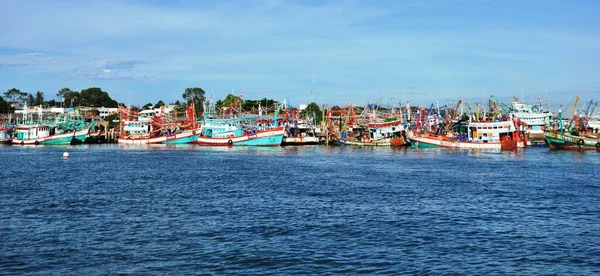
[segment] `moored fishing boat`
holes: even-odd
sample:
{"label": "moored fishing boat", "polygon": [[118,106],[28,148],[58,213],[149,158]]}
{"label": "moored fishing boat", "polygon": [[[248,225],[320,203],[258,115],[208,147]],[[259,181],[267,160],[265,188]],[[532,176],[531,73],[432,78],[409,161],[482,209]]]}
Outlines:
{"label": "moored fishing boat", "polygon": [[409,144],[404,126],[400,120],[390,120],[392,121],[382,122],[370,123],[362,127],[352,127],[346,131],[342,131],[338,143],[344,145],[371,146],[402,146],[411,145]]}
{"label": "moored fishing boat", "polygon": [[541,98],[538,98],[538,102],[532,106],[532,104],[520,103],[518,97],[513,97],[513,100],[509,106],[499,101],[495,96],[491,95],[490,98],[490,110],[496,111],[499,118],[503,114],[510,118],[515,118],[519,120],[524,128],[528,146],[532,143],[543,143],[545,140],[544,131],[549,124],[553,114],[548,111],[544,111]]}
{"label": "moored fishing boat", "polygon": [[151,117],[141,115],[124,107],[120,107],[121,121],[121,132],[123,134],[118,140],[118,144],[129,145],[166,144],[185,144],[197,142],[196,141],[201,131],[195,120],[195,115],[193,105],[187,107],[186,115],[186,119],[181,121],[168,119],[166,115]]}
{"label": "moored fishing boat", "polygon": [[530,105],[522,103],[518,103],[517,98],[511,103],[509,116],[514,117],[518,119],[525,124],[525,132],[527,136],[529,142],[539,142],[544,143],[544,130],[549,124],[552,117],[552,113],[548,112],[544,112],[541,106],[541,102],[536,105]]}
{"label": "moored fishing boat", "polygon": [[208,146],[280,146],[283,139],[284,127],[271,127],[264,129],[244,129],[235,123],[240,121],[221,119],[212,119],[212,120],[205,122],[202,127],[202,134],[197,139],[197,144]]}
{"label": "moored fishing boat", "polygon": [[[229,108],[229,114],[218,115],[213,101],[209,100],[206,104],[204,118],[201,123],[202,132],[198,137],[196,143],[200,145],[211,146],[280,146],[282,142],[285,130],[283,126],[279,125],[278,111],[276,110],[273,118],[261,115],[235,115],[234,112],[240,114],[233,107],[233,103]],[[235,106],[239,106],[241,99],[241,93],[238,98]]]}
{"label": "moored fishing boat", "polygon": [[511,120],[506,121],[486,122],[470,122],[465,125],[460,125],[453,135],[437,135],[426,132],[418,132],[410,133],[409,137],[412,147],[417,148],[445,148],[468,149],[483,149],[512,150],[526,147],[526,139],[523,132],[519,129],[517,124]]}
{"label": "moored fishing boat", "polygon": [[568,133],[555,132],[551,131],[547,131],[545,134],[546,140],[549,146],[554,149],[575,150],[595,150],[600,151],[600,138],[596,137],[591,137],[575,135]]}
{"label": "moored fishing boat", "polygon": [[292,110],[290,115],[290,111],[286,109],[286,113],[285,117],[282,122],[282,124],[285,128],[285,130],[282,142],[282,146],[307,145],[314,145],[319,144],[321,140],[317,135],[321,131],[317,126],[316,128],[313,120],[306,120],[303,116],[299,121],[296,110]]}
{"label": "moored fishing boat", "polygon": [[82,144],[90,132],[90,123],[86,123],[84,119],[77,116],[63,115],[43,120],[40,112],[35,121],[32,114],[24,113],[23,118],[20,122],[17,122],[14,132],[14,136],[11,143],[15,145],[69,145]]}
{"label": "moored fishing boat", "polygon": [[559,110],[557,119],[558,121],[558,128],[545,131],[545,138],[548,145],[553,149],[574,150],[595,150],[600,151],[600,134],[587,128],[587,117],[578,117],[573,114],[579,100],[579,95],[576,96],[572,109],[565,126],[561,110]]}
{"label": "moored fishing boat", "polygon": [[9,144],[12,142],[13,136],[14,127],[10,124],[6,123],[2,125],[0,125],[0,144]]}
{"label": "moored fishing boat", "polygon": [[57,134],[57,129],[54,127],[46,125],[34,124],[33,125],[27,124],[17,125],[14,138],[11,143],[21,145],[67,145],[77,143],[77,141],[84,141],[89,132],[89,127],[75,131],[68,131]]}

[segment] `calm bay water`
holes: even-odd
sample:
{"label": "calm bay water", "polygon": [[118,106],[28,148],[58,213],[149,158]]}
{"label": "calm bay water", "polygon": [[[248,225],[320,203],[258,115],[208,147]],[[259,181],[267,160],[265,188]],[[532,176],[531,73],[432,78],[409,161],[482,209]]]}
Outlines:
{"label": "calm bay water", "polygon": [[[320,274],[397,273],[424,274],[600,274],[600,153],[553,151],[542,147],[516,152],[491,152],[413,149],[331,147],[322,146],[274,148],[209,148],[190,146],[178,147],[124,148],[115,145],[65,147],[0,147],[0,274],[204,274]],[[63,151],[70,151],[71,158],[62,158]]]}

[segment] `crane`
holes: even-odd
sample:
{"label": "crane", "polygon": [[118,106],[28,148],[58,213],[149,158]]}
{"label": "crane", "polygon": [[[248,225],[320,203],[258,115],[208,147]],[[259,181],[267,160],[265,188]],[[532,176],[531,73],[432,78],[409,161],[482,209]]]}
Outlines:
{"label": "crane", "polygon": [[568,125],[567,125],[570,129],[573,118],[574,113],[580,98],[580,96],[581,95],[577,94],[574,102],[568,117]]}
{"label": "crane", "polygon": [[510,111],[509,107],[505,104],[501,102],[493,95],[491,95],[489,101],[489,103],[490,111],[494,110],[496,112],[500,111],[503,113],[508,114]]}

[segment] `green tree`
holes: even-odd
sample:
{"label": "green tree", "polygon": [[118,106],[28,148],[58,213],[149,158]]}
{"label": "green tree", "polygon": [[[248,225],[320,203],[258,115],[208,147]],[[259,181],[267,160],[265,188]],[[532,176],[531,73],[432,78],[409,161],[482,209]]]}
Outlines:
{"label": "green tree", "polygon": [[154,106],[154,108],[158,108],[162,106],[165,106],[165,103],[161,100],[159,100]]}
{"label": "green tree", "polygon": [[57,107],[61,105],[57,102],[57,101],[53,99],[54,100],[44,101],[44,105],[48,107]]}
{"label": "green tree", "polygon": [[11,108],[10,103],[9,103],[6,101],[0,96],[0,114],[6,114],[11,112]]}
{"label": "green tree", "polygon": [[29,107],[30,106],[34,106],[35,102],[35,98],[34,97],[31,93],[27,93],[26,100],[26,101]]}
{"label": "green tree", "polygon": [[182,98],[186,100],[187,104],[191,104],[193,102],[195,106],[195,113],[199,113],[203,112],[203,103],[205,99],[205,92],[202,88],[196,87],[192,87],[194,88],[186,88],[183,94],[182,93]]}
{"label": "green tree", "polygon": [[[221,110],[224,108],[229,108],[230,105],[234,105],[237,100],[237,96],[236,96],[232,94],[228,94],[225,98],[224,100],[219,100],[215,103],[215,107],[217,110]],[[233,107],[237,110],[239,108],[236,106]]]}
{"label": "green tree", "polygon": [[148,103],[146,104],[142,107],[142,111],[143,110],[149,109],[153,107],[153,104],[152,103]]}
{"label": "green tree", "polygon": [[318,105],[316,103],[312,102],[307,106],[308,107],[301,112],[307,117],[305,118],[313,118],[315,119],[317,124],[318,124],[322,121],[323,117],[322,112]]}
{"label": "green tree", "polygon": [[95,107],[117,107],[118,103],[110,97],[108,93],[97,87],[93,87],[91,88],[85,89],[80,92],[80,105],[84,106]]}
{"label": "green tree", "polygon": [[56,95],[59,100],[59,101],[63,103],[63,106],[74,106],[80,103],[80,93],[76,91],[72,91],[71,89],[67,88],[61,88]]}
{"label": "green tree", "polygon": [[22,92],[18,89],[14,88],[10,89],[4,93],[4,95],[6,99],[9,103],[21,103],[27,100],[28,93],[24,92]]}
{"label": "green tree", "polygon": [[44,96],[42,91],[37,91],[35,95],[34,105],[39,106],[44,104]]}

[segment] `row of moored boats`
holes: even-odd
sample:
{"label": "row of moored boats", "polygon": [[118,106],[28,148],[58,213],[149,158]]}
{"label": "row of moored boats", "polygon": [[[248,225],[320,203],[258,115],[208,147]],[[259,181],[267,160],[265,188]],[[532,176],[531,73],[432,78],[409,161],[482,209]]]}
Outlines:
{"label": "row of moored boats", "polygon": [[[489,101],[492,113],[480,112],[478,107],[473,111],[463,106],[460,100],[455,108],[442,108],[433,106],[428,109],[408,106],[383,110],[368,105],[362,108],[347,107],[327,111],[322,124],[317,125],[314,119],[299,118],[297,111],[284,109],[285,114],[281,117],[277,108],[272,115],[246,114],[232,107],[222,114],[215,112],[214,103],[208,101],[201,121],[196,119],[193,105],[186,108],[184,119],[174,119],[166,114],[148,116],[120,106],[119,134],[118,143],[124,145],[171,144],[186,144],[191,143],[208,146],[264,146],[299,145],[329,143],[344,145],[367,146],[411,146],[417,148],[441,148],[513,150],[523,148],[536,142],[547,143],[551,148],[574,150],[600,150],[599,121],[592,115],[597,104],[590,102],[585,113],[579,116],[572,114],[564,121],[561,112],[556,116],[537,105],[528,105],[514,101],[510,106],[502,104],[492,96]],[[0,127],[0,142],[5,144],[28,145],[70,145],[97,141],[102,132],[96,129],[94,121],[61,116],[44,121],[30,114],[11,124],[7,123]]]}

